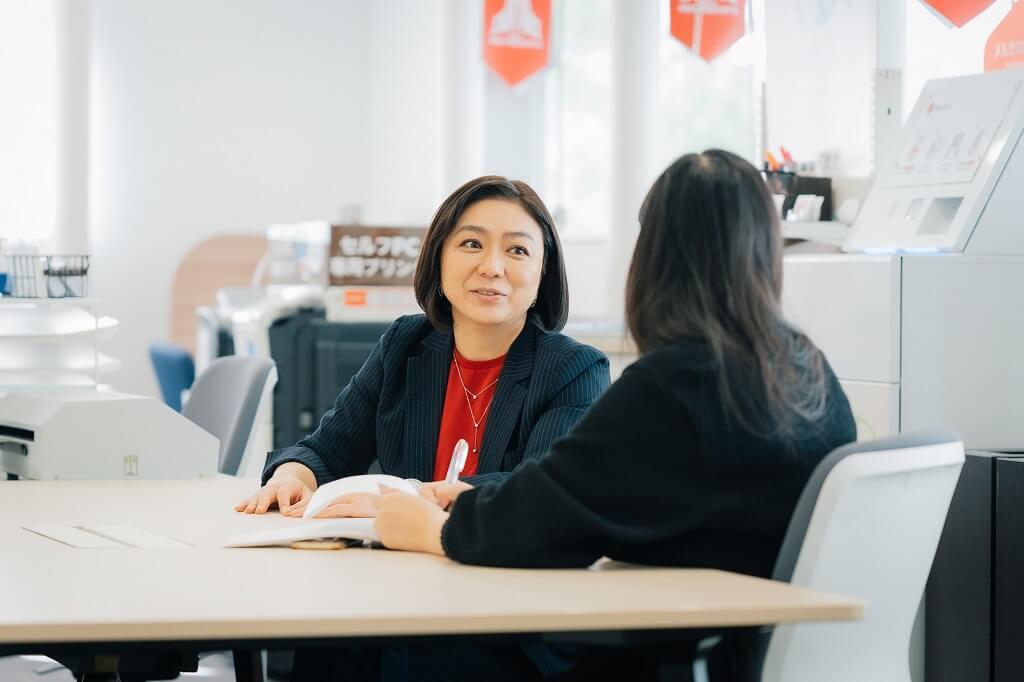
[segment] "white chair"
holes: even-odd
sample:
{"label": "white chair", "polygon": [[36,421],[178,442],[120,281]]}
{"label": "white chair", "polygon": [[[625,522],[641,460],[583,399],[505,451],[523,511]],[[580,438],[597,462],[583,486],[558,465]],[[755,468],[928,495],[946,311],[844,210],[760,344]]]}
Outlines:
{"label": "white chair", "polygon": [[910,682],[909,650],[911,633],[946,515],[964,460],[964,448],[959,436],[940,433],[920,433],[852,444],[837,449],[818,465],[802,494],[788,528],[773,577],[804,587],[862,598],[866,603],[864,620],[845,623],[780,625],[761,639],[767,644],[760,682]]}
{"label": "white chair", "polygon": [[204,372],[198,376],[182,409],[183,415],[221,440],[218,472],[241,476],[256,476],[261,472],[266,453],[265,443],[253,435],[259,429],[261,413],[268,408],[277,378],[276,365],[270,358],[245,356],[225,356],[212,361]]}

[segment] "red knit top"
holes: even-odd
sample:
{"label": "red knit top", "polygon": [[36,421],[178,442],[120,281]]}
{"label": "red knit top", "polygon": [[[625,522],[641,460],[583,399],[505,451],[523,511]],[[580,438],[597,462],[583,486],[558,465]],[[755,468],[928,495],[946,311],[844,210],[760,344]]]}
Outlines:
{"label": "red knit top", "polygon": [[433,477],[435,481],[444,480],[455,446],[459,439],[465,439],[469,446],[468,456],[460,478],[471,476],[476,473],[487,420],[505,358],[504,356],[484,361],[467,360],[455,351],[455,357],[450,367],[437,447]]}

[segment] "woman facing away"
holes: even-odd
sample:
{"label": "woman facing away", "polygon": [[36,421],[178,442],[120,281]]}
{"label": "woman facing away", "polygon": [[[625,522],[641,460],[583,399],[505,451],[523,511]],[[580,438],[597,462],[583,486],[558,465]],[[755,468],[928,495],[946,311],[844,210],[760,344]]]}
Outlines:
{"label": "woman facing away", "polygon": [[[603,557],[644,564],[716,568],[769,578],[798,497],[816,464],[831,450],[856,438],[850,406],[821,351],[784,320],[781,309],[782,263],[780,229],[774,205],[759,173],[741,157],[717,149],[678,158],[652,185],[640,213],[641,228],[627,280],[626,320],[642,354],[589,410],[569,435],[555,443],[549,455],[523,465],[499,485],[454,484],[422,491],[420,497],[395,493],[378,496],[376,526],[387,547],[440,554],[464,563],[511,567],[584,567]],[[465,651],[414,653],[410,671],[436,679],[464,679]],[[746,663],[737,637],[726,637],[718,663],[730,678]],[[508,650],[504,670],[516,670],[509,676],[495,669],[492,679],[523,678],[528,669],[514,667],[515,652]],[[646,662],[634,659],[627,666],[630,676],[640,676]]]}
{"label": "woman facing away", "polygon": [[[550,213],[535,192],[525,183],[487,175],[463,184],[440,205],[425,235],[414,279],[416,299],[426,314],[399,318],[389,327],[364,364],[322,418],[317,429],[295,445],[269,453],[260,489],[235,506],[238,511],[261,514],[276,506],[287,516],[301,516],[316,487],[345,476],[364,474],[376,459],[383,473],[425,481],[443,481],[456,444],[462,438],[470,445],[462,475],[473,484],[500,481],[525,463],[546,455],[554,441],[566,433],[610,383],[608,361],[602,353],[559,333],[567,321],[568,299],[563,253]],[[308,654],[295,661],[316,680],[326,666],[354,676],[358,667],[365,677],[376,677],[380,654],[371,651],[355,656]],[[369,494],[339,497],[316,516],[374,516],[375,507]],[[530,656],[543,670],[560,668],[544,647],[530,647]]]}

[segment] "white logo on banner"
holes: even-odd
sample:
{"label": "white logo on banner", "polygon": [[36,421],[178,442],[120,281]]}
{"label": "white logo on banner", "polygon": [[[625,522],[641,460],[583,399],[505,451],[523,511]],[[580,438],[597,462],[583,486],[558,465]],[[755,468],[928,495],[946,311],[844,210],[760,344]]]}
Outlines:
{"label": "white logo on banner", "polygon": [[531,0],[506,0],[505,4],[492,19],[487,40],[490,45],[497,46],[544,50],[544,39],[541,19],[533,12]]}
{"label": "white logo on banner", "polygon": [[681,14],[725,15],[737,15],[739,12],[739,5],[738,0],[679,0],[676,10]]}

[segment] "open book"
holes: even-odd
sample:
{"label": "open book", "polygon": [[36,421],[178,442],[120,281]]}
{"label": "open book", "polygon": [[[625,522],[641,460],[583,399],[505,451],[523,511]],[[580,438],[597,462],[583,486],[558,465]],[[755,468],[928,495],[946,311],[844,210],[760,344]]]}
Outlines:
{"label": "open book", "polygon": [[290,546],[294,543],[309,540],[342,539],[360,540],[368,542],[379,542],[379,535],[374,527],[374,518],[353,518],[313,519],[316,514],[340,496],[358,493],[379,494],[381,484],[415,496],[418,492],[414,482],[389,475],[379,474],[369,474],[345,477],[319,487],[310,500],[301,519],[296,519],[289,526],[240,534],[232,537],[225,543],[226,547]]}

